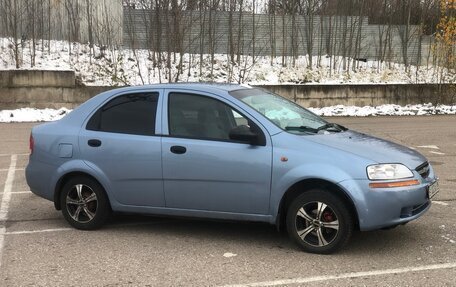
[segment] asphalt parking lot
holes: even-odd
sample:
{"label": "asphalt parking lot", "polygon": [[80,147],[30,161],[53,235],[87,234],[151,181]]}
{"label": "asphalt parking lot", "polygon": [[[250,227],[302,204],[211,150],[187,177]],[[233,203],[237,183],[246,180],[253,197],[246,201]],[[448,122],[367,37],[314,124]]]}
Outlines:
{"label": "asphalt parking lot", "polygon": [[415,148],[428,157],[440,178],[440,190],[429,212],[416,221],[394,229],[368,232],[356,232],[347,248],[337,254],[326,256],[303,253],[282,233],[278,233],[273,226],[252,223],[224,222],[142,216],[116,215],[105,228],[95,231],[79,231],[68,227],[60,212],[54,210],[53,203],[31,194],[25,181],[24,170],[28,160],[28,140],[30,129],[34,124],[0,124],[0,272],[0,286],[223,286],[227,285],[254,286],[456,286],[456,280],[456,116],[425,116],[419,117],[336,118],[329,119],[352,129],[369,133]]}

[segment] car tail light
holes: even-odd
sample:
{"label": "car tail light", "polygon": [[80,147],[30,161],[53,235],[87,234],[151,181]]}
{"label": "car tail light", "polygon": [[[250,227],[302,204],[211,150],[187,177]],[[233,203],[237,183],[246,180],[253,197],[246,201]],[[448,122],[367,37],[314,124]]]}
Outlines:
{"label": "car tail light", "polygon": [[34,154],[33,153],[34,147],[34,139],[32,134],[30,134],[29,143],[30,155]]}

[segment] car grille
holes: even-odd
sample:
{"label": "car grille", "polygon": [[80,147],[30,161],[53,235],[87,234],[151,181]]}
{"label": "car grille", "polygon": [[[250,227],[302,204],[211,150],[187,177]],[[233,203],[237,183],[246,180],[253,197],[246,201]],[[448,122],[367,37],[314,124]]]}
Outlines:
{"label": "car grille", "polygon": [[416,170],[423,178],[427,178],[429,175],[430,170],[428,162],[425,162],[417,167]]}

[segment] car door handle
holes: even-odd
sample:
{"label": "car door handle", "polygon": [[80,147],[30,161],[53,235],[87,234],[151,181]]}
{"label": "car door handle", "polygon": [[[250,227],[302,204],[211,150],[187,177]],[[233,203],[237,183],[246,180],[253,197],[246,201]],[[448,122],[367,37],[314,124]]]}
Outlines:
{"label": "car door handle", "polygon": [[100,140],[96,139],[91,139],[89,140],[88,141],[88,145],[92,147],[97,147],[101,146],[102,142]]}
{"label": "car door handle", "polygon": [[171,152],[177,154],[184,154],[186,152],[186,148],[182,146],[172,146],[170,149]]}

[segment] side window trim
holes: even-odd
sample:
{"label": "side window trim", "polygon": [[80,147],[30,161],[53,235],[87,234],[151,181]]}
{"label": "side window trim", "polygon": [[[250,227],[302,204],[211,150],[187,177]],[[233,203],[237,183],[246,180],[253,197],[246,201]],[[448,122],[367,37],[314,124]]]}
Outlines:
{"label": "side window trim", "polygon": [[225,105],[246,119],[249,123],[253,123],[256,127],[261,133],[265,143],[260,146],[266,146],[268,141],[266,135],[269,135],[254,119],[253,121],[251,116],[246,116],[246,112],[242,111],[240,108],[236,107],[229,101],[225,101],[221,98],[216,95],[204,93],[199,91],[188,90],[174,89],[165,89],[164,92],[163,102],[162,117],[162,122],[163,130],[162,137],[177,138],[188,139],[210,141],[214,141],[231,143],[240,144],[246,144],[246,143],[233,140],[228,140],[212,138],[206,138],[186,136],[178,136],[170,134],[169,124],[170,96],[173,94],[185,94],[202,97],[208,98],[219,102]]}

